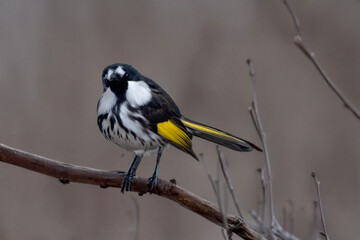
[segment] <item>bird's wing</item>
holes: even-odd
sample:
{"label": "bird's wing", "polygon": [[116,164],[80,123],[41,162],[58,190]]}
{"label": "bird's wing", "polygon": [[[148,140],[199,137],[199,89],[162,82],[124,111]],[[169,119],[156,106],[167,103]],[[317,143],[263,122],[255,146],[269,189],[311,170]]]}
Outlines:
{"label": "bird's wing", "polygon": [[171,98],[162,88],[152,81],[148,83],[151,89],[152,99],[149,103],[144,106],[140,107],[142,114],[149,122],[151,131],[156,133],[165,139],[171,144],[184,152],[188,153],[192,156],[198,161],[198,158],[192,149],[192,144],[191,139],[192,135],[188,132],[184,124],[180,121],[181,114],[178,108],[174,102]]}
{"label": "bird's wing", "polygon": [[191,139],[188,134],[187,131],[181,128],[174,119],[170,119],[170,120],[163,122],[158,123],[157,126],[157,134],[158,134],[164,138],[171,144],[181,150],[185,152],[191,154],[189,155],[193,156],[197,161],[198,159],[197,155],[194,152],[192,148],[192,144]]}

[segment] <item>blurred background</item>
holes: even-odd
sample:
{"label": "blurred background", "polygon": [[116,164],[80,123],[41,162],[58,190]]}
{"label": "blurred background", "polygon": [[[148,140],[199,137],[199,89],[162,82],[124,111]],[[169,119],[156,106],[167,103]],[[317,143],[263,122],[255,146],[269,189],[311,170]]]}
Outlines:
{"label": "blurred background", "polygon": [[[281,1],[204,1],[158,1],[92,1],[0,0],[0,142],[27,151],[69,163],[107,170],[127,170],[134,156],[104,139],[96,125],[96,104],[102,92],[101,75],[103,68],[115,62],[131,64],[143,74],[158,82],[175,100],[185,116],[225,130],[261,145],[248,112],[251,101],[251,85],[246,58],[252,58],[257,72],[257,88],[260,113],[266,133],[272,168],[275,212],[280,223],[284,223],[283,208],[290,212],[292,200],[294,215],[294,234],[305,239],[310,228],[316,191],[310,173],[315,170],[320,181],[327,228],[332,239],[354,239],[360,235],[358,224],[360,216],[360,123],[329,88],[309,61],[293,44],[294,26],[289,14]],[[221,239],[220,227],[168,200],[153,195],[138,196],[134,193],[121,194],[119,189],[101,189],[95,186],[77,184],[61,185],[58,180],[6,164],[0,164],[0,239],[133,239],[135,201],[139,206],[139,239]],[[290,1],[300,20],[304,40],[317,55],[318,60],[340,89],[360,108],[360,1]],[[242,153],[222,149],[229,163],[235,191],[247,220],[251,220],[248,211],[255,208],[262,189],[256,169],[264,167],[264,155],[258,152]],[[213,202],[215,198],[203,166],[182,152],[171,147],[163,154],[159,177],[168,180],[174,177],[179,185]],[[216,172],[217,158],[214,144],[194,138],[195,153],[204,153],[204,159],[212,171]],[[146,178],[151,175],[155,164],[155,158],[144,159],[137,174]],[[237,213],[230,202],[229,213]]]}

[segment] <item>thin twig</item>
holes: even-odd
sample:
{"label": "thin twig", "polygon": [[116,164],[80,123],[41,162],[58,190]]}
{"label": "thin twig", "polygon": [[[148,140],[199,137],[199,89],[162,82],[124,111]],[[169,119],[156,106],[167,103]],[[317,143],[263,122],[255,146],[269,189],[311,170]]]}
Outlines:
{"label": "thin twig", "polygon": [[250,71],[250,75],[252,79],[252,94],[253,96],[252,105],[249,109],[251,115],[260,138],[264,149],[265,156],[265,160],[268,184],[269,198],[270,220],[270,228],[274,226],[275,221],[273,204],[272,179],[271,169],[268,151],[266,139],[266,134],[263,130],[260,117],[259,114],[257,101],[256,86],[256,75],[254,67],[252,62],[250,58],[249,60],[248,58],[247,63],[249,65]]}
{"label": "thin twig", "polygon": [[199,154],[199,160],[202,165],[203,165],[208,177],[214,192],[217,192],[217,188],[215,182],[215,180],[214,180],[210,171],[207,165],[203,159],[203,154]]}
{"label": "thin twig", "polygon": [[276,239],[276,237],[283,239],[294,239],[292,240],[298,239],[297,237],[284,230],[278,222],[275,216],[274,212],[273,201],[272,182],[272,178],[270,162],[266,138],[266,134],[263,129],[258,109],[256,89],[256,75],[252,61],[248,58],[247,63],[250,69],[250,75],[252,79],[252,85],[253,99],[252,104],[249,108],[250,114],[251,116],[260,138],[264,149],[267,178],[267,184],[265,184],[265,193],[266,193],[265,197],[264,210],[270,210],[270,222],[264,226],[268,231],[271,239]]}
{"label": "thin twig", "polygon": [[[43,157],[12,148],[0,143],[0,161],[6,163],[27,169],[39,173],[59,179],[63,183],[77,182],[87,184],[97,185],[103,188],[110,187],[120,188],[126,174],[115,171],[107,171],[84,167],[56,161],[48,158]],[[173,201],[195,213],[222,227],[224,223],[223,216],[217,207],[212,203],[182,188],[171,182],[159,179],[157,186],[152,193]],[[248,227],[241,218],[231,215],[227,215],[227,220],[229,227],[229,231],[245,239],[253,240],[258,239],[261,234]],[[134,177],[132,185],[132,191],[140,194],[144,194],[148,192],[148,180],[145,178]]]}
{"label": "thin twig", "polygon": [[230,237],[228,231],[228,224],[227,222],[225,209],[224,202],[221,196],[222,190],[223,190],[221,186],[222,186],[220,175],[221,170],[219,169],[221,168],[219,163],[217,163],[216,179],[215,181],[217,188],[217,192],[215,192],[218,204],[219,209],[223,216],[224,227],[222,229],[222,233],[225,240],[230,240]]}
{"label": "thin twig", "polygon": [[300,27],[300,23],[295,13],[292,9],[288,2],[286,1],[288,0],[283,0],[284,5],[285,5],[289,12],[293,20],[295,26],[296,34],[297,35],[301,36]]}
{"label": "thin twig", "polygon": [[255,113],[253,105],[255,104],[252,102],[248,109],[254,125],[258,135],[261,140],[261,134],[259,125],[258,120]]}
{"label": "thin twig", "polygon": [[265,185],[264,170],[261,168],[260,168],[256,171],[258,171],[260,179],[261,186],[262,192],[262,199],[259,203],[258,215],[260,216],[262,221],[262,225],[264,225],[265,217],[265,207],[266,189]]}
{"label": "thin twig", "polygon": [[201,154],[199,158],[200,163],[201,162],[205,169],[207,173],[207,175],[209,179],[218,204],[219,209],[222,216],[223,228],[222,233],[225,239],[227,240],[229,239],[228,232],[229,226],[226,217],[221,199],[220,192],[220,184],[219,177],[216,178],[218,179],[213,179],[212,175],[207,165],[203,159],[203,155]]}
{"label": "thin twig", "polygon": [[233,200],[235,206],[238,214],[242,219],[243,217],[243,216],[240,209],[239,203],[235,195],[234,188],[232,184],[229,170],[226,165],[223,155],[223,154],[220,150],[219,146],[216,147],[217,151],[219,160],[221,167],[222,172],[227,184],[229,190]]}
{"label": "thin twig", "polygon": [[329,236],[327,232],[327,231],[325,223],[324,214],[323,210],[321,197],[320,190],[320,182],[316,177],[316,173],[314,172],[313,171],[311,175],[314,180],[316,186],[317,192],[317,194],[319,206],[321,216],[321,220],[323,229],[323,233],[321,233],[325,238],[326,240],[330,240],[328,236]]}
{"label": "thin twig", "polygon": [[283,0],[283,2],[288,10],[293,20],[296,30],[297,34],[294,38],[294,43],[311,61],[320,74],[328,85],[335,93],[341,100],[344,104],[344,106],[348,109],[360,120],[360,111],[354,105],[346,95],[342,93],[342,92],[335,84],[326,73],[320,65],[320,63],[316,60],[315,55],[315,53],[306,46],[302,39],[303,39],[300,33],[300,25],[297,17],[295,13],[292,9],[287,0]]}

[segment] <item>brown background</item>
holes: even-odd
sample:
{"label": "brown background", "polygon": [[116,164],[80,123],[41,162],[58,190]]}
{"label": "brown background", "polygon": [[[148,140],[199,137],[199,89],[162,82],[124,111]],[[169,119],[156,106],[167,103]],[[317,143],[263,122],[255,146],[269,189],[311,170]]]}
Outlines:
{"label": "brown background", "polygon": [[[251,86],[245,61],[250,56],[254,61],[258,78],[258,94],[261,116],[267,133],[273,176],[275,210],[279,221],[283,223],[283,207],[289,208],[288,200],[293,200],[295,215],[295,234],[305,238],[311,223],[313,201],[316,197],[315,187],[310,176],[311,171],[317,171],[321,183],[327,226],[332,239],[356,239],[360,234],[359,222],[360,214],[360,124],[327,86],[310,62],[292,43],[294,32],[293,23],[281,1],[204,1],[144,1],[29,1],[1,0],[0,8],[0,142],[28,151],[70,163],[103,169],[126,170],[134,156],[103,139],[96,125],[96,104],[102,90],[101,73],[104,67],[115,62],[129,63],[164,87],[175,100],[186,116],[223,129],[260,144],[247,110],[251,100]],[[154,196],[138,197],[133,193],[122,195],[118,189],[102,189],[93,186],[74,184],[63,186],[57,180],[2,163],[0,169],[0,239],[133,239],[134,201],[140,206],[140,239],[221,239],[221,232],[217,226],[167,200]],[[300,20],[305,41],[316,53],[320,62],[337,85],[360,108],[360,1],[290,1]],[[215,198],[203,167],[189,156],[170,147],[164,154],[160,168],[160,177],[166,179],[175,178],[180,185],[214,202]],[[264,166],[263,155],[259,153],[240,153],[224,150],[229,161],[236,192],[244,212],[255,208],[260,186],[256,169]],[[215,172],[216,162],[215,145],[195,138],[194,146],[196,153],[204,153],[206,162]],[[154,157],[143,160],[138,173],[142,176],[151,176],[155,162]],[[230,212],[235,213],[231,204]]]}

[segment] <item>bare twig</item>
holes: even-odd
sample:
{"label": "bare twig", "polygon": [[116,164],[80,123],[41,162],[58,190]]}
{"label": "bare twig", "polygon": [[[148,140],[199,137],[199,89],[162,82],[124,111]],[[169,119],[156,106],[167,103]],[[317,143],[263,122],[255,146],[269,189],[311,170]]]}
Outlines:
{"label": "bare twig", "polygon": [[229,170],[226,165],[225,161],[223,157],[223,153],[220,150],[219,146],[216,147],[217,151],[219,160],[221,167],[222,172],[227,184],[229,190],[233,200],[235,206],[238,214],[242,219],[243,217],[243,216],[240,209],[239,203],[235,195],[234,189],[232,184]]}
{"label": "bare twig", "polygon": [[320,65],[321,64],[317,61],[315,57],[315,53],[306,46],[300,33],[300,25],[297,17],[295,13],[292,9],[287,0],[283,0],[283,2],[288,10],[293,20],[296,30],[297,34],[294,38],[294,43],[311,61],[320,74],[328,85],[335,93],[341,100],[343,102],[345,107],[348,108],[360,121],[360,112],[348,98],[347,96],[342,93],[342,92],[335,84],[326,73]]}
{"label": "bare twig", "polygon": [[261,194],[258,199],[257,202],[256,207],[256,211],[254,210],[252,210],[249,212],[250,214],[253,218],[256,223],[255,228],[256,226],[257,231],[264,233],[268,232],[264,225],[265,217],[265,202],[266,192],[265,181],[262,167],[256,170],[259,174],[260,181],[262,189]]}
{"label": "bare twig", "polygon": [[[270,163],[269,156],[266,139],[266,134],[263,129],[258,109],[256,89],[256,75],[252,61],[248,58],[247,63],[250,69],[250,75],[252,79],[252,85],[253,99],[252,104],[249,108],[249,111],[260,138],[264,149],[266,169],[267,181],[264,185],[265,192],[264,201],[264,217],[262,220],[264,226],[261,230],[269,233],[269,238],[274,239],[278,238],[283,239],[291,239],[293,240],[298,239],[297,237],[284,230],[278,222],[275,216],[274,211],[273,203],[272,180],[271,168]],[[269,222],[265,220],[265,212],[269,211],[270,218]],[[259,215],[254,213],[253,213],[253,216]]]}
{"label": "bare twig", "polygon": [[263,200],[259,201],[258,214],[260,215],[262,222],[262,224],[264,224],[265,216],[265,204],[266,192],[265,181],[264,174],[264,170],[262,168],[257,170],[259,174],[262,190],[262,199]]}
{"label": "bare twig", "polygon": [[222,233],[225,240],[230,240],[231,238],[231,234],[232,233],[228,232],[228,225],[226,217],[225,205],[223,200],[221,196],[223,191],[222,186],[220,175],[221,170],[219,169],[221,168],[219,162],[217,165],[216,178],[215,182],[217,187],[217,192],[215,192],[218,204],[219,209],[223,216],[224,227],[222,229]]}
{"label": "bare twig", "polygon": [[320,182],[316,177],[316,173],[314,172],[313,171],[311,175],[316,185],[318,201],[320,211],[322,227],[323,227],[323,233],[320,233],[326,238],[324,239],[329,240],[328,234],[326,228],[325,222],[323,209],[322,204],[321,196],[320,191]]}
{"label": "bare twig", "polygon": [[252,105],[253,106],[249,107],[250,114],[254,122],[255,127],[256,127],[263,146],[265,155],[265,159],[267,178],[268,189],[269,193],[269,199],[270,221],[270,225],[267,227],[273,227],[275,222],[273,203],[272,182],[272,178],[271,169],[268,151],[266,139],[266,134],[263,130],[259,114],[257,101],[256,86],[256,75],[254,67],[252,62],[250,58],[246,61],[249,66],[250,70],[250,75],[252,79],[252,92],[253,96]]}
{"label": "bare twig", "polygon": [[208,177],[214,192],[217,192],[217,187],[214,179],[213,178],[211,173],[207,165],[203,159],[203,154],[199,154],[199,160],[202,165],[203,165]]}
{"label": "bare twig", "polygon": [[288,2],[286,1],[288,0],[283,0],[284,5],[285,5],[289,12],[293,20],[295,26],[296,34],[297,35],[301,36],[300,27],[300,23],[295,13],[292,9]]}
{"label": "bare twig", "polygon": [[265,216],[265,204],[266,192],[265,181],[263,172],[264,172],[262,168],[257,169],[257,171],[259,174],[260,181],[262,189],[261,194],[258,199],[257,202],[257,208],[255,212],[255,210],[251,210],[250,213],[256,223],[257,224],[253,227],[256,227],[257,231],[261,232],[262,233],[266,233],[267,231],[266,227],[264,226]]}
{"label": "bare twig", "polygon": [[201,154],[199,158],[199,160],[203,165],[206,171],[210,182],[213,189],[214,194],[215,194],[218,205],[221,215],[222,215],[223,229],[222,233],[225,239],[227,240],[229,239],[228,232],[229,227],[225,212],[223,206],[221,199],[220,187],[220,183],[219,176],[217,176],[217,179],[213,179],[212,175],[207,165],[203,159],[203,155]]}
{"label": "bare twig", "polygon": [[[115,171],[107,171],[84,167],[60,162],[47,158],[36,155],[12,148],[0,143],[0,161],[6,163],[21,167],[32,171],[50,176],[58,179],[63,183],[75,182],[87,184],[97,185],[103,188],[110,187],[120,188],[126,174]],[[180,187],[173,183],[160,179],[157,185],[152,193],[173,201],[195,213],[222,227],[223,225],[223,216],[217,207],[212,203]],[[261,234],[248,227],[241,218],[231,215],[227,215],[227,220],[229,227],[229,231],[245,239],[253,240],[258,239]],[[146,178],[142,178],[134,177],[132,185],[132,191],[142,194],[147,193],[148,189],[148,182]]]}

